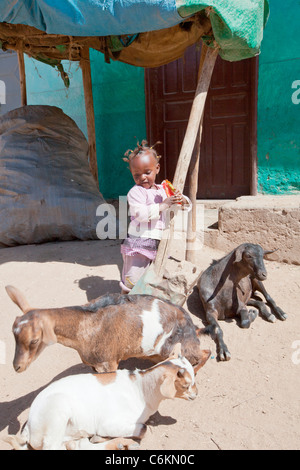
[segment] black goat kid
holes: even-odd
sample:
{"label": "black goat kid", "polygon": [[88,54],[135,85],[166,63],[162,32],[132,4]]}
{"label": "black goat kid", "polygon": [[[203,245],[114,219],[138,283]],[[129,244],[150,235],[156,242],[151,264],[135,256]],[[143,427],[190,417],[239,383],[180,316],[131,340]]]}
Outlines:
{"label": "black goat kid", "polygon": [[[261,246],[256,244],[244,243],[219,260],[213,262],[202,274],[198,282],[199,295],[206,313],[206,319],[209,325],[205,328],[204,332],[215,335],[218,351],[218,356],[221,361],[229,360],[231,357],[229,350],[223,340],[223,333],[217,321],[222,320],[236,316],[240,316],[240,326],[243,328],[249,328],[250,324],[254,321],[257,315],[257,309],[247,309],[247,305],[255,307],[260,311],[261,315],[271,322],[275,322],[275,316],[284,321],[288,317],[276,304],[266,291],[263,285],[263,281],[267,278],[267,274],[263,259],[265,255],[274,251],[265,251]],[[261,299],[254,298],[254,294],[257,290],[264,295],[267,304],[271,310],[269,310]]]}

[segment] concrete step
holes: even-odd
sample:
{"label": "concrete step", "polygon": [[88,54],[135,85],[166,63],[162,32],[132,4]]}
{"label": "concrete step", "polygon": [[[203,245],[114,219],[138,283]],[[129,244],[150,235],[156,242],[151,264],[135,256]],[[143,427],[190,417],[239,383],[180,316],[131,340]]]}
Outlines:
{"label": "concrete step", "polygon": [[197,205],[203,205],[205,209],[209,209],[207,210],[213,209],[217,209],[227,203],[232,202],[235,200],[233,199],[197,199]]}
{"label": "concrete step", "polygon": [[279,250],[268,258],[270,259],[300,265],[300,195],[271,196],[261,195],[256,196],[244,196],[232,201],[227,201],[216,205],[218,214],[217,224],[212,222],[215,218],[215,213],[211,212],[216,209],[205,209],[205,214],[204,244],[213,248],[225,251],[229,251],[238,245],[246,242],[259,244],[266,249],[275,249]]}
{"label": "concrete step", "polygon": [[204,230],[217,230],[218,228],[218,209],[204,209]]}

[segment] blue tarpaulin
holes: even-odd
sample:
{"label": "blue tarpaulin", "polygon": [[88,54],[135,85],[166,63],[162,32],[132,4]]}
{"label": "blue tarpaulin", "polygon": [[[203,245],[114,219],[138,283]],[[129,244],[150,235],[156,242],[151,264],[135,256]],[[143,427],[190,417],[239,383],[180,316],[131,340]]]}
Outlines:
{"label": "blue tarpaulin", "polygon": [[18,0],[14,1],[8,0],[0,0],[0,21],[15,24],[23,24],[35,27],[50,34],[62,34],[76,36],[99,36],[129,34],[167,28],[180,23],[182,19],[177,10],[175,0]]}

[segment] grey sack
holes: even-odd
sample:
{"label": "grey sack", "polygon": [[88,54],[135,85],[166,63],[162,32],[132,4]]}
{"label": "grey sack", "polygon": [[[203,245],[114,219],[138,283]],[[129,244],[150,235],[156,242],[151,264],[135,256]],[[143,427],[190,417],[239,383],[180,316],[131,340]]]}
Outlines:
{"label": "grey sack", "polygon": [[51,106],[25,106],[9,112],[0,118],[0,247],[60,240],[69,240],[76,239],[85,240],[97,238],[96,229],[99,219],[96,215],[97,206],[105,202],[89,169],[88,158],[88,144],[86,138],[71,118],[65,115],[61,109]]}

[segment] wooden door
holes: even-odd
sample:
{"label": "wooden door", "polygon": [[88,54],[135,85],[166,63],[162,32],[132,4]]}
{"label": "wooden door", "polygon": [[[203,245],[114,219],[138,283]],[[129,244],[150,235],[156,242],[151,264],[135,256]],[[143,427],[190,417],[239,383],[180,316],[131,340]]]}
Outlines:
{"label": "wooden door", "polygon": [[[257,58],[232,63],[227,62],[218,57],[215,67],[206,103],[202,139],[197,198],[235,198],[242,195],[254,194],[256,189],[256,118]],[[161,67],[147,70],[145,76],[146,96],[147,134],[150,144],[160,140],[164,144],[156,148],[162,153],[160,178],[172,180],[183,140],[196,87],[200,55],[200,46],[192,46],[187,50],[184,58]]]}

